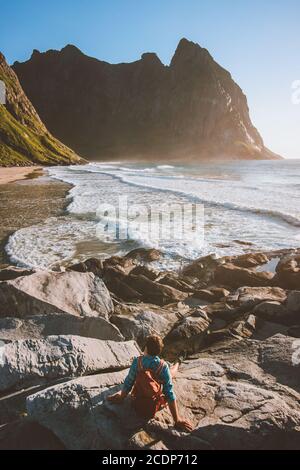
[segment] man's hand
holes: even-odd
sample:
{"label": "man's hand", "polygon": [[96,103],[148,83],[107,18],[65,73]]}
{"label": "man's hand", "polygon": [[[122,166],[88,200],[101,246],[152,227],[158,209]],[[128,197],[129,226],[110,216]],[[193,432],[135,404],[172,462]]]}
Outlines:
{"label": "man's hand", "polygon": [[107,400],[115,404],[120,404],[124,401],[125,397],[125,396],[121,391],[107,397]]}
{"label": "man's hand", "polygon": [[180,431],[185,432],[192,432],[193,430],[193,426],[191,422],[187,420],[181,419],[179,419],[175,424],[175,428]]}

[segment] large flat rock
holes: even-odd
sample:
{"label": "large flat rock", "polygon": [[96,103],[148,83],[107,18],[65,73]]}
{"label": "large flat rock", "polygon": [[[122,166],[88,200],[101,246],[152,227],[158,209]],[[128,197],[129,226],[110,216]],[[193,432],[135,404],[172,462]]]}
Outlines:
{"label": "large flat rock", "polygon": [[68,449],[124,449],[132,433],[134,433],[138,425],[128,399],[124,406],[111,405],[105,400],[108,394],[118,390],[125,379],[127,370],[118,372],[103,374],[81,378],[67,382],[64,386],[53,386],[27,398],[27,408],[29,415],[39,423],[44,422],[45,427],[53,431],[56,436],[61,436],[61,440]]}
{"label": "large flat rock", "polygon": [[21,317],[38,314],[46,314],[54,312],[63,312],[79,316],[87,316],[108,318],[109,314],[113,312],[113,304],[109,293],[103,281],[92,273],[81,273],[73,271],[59,273],[55,272],[40,271],[31,275],[25,276],[12,280],[0,282],[0,317],[15,316]]}
{"label": "large flat rock", "polygon": [[134,341],[124,342],[105,341],[77,336],[50,336],[43,339],[34,339],[18,340],[3,346],[0,351],[0,392],[23,388],[60,378],[81,376],[105,370],[121,369],[129,366],[135,356],[140,354],[138,347]]}
{"label": "large flat rock", "polygon": [[[117,327],[109,321],[101,317],[80,317],[73,315],[62,313],[54,313],[50,314],[29,316],[24,318],[20,318],[10,317],[0,318],[0,340],[7,342],[20,339],[33,338],[37,339],[52,335],[73,335],[106,340],[121,341],[125,339]],[[135,339],[131,337],[130,339]]]}
{"label": "large flat rock", "polygon": [[143,422],[134,414],[129,397],[123,405],[114,405],[106,401],[107,395],[120,389],[127,371],[108,373],[79,378],[46,389],[27,397],[27,410],[30,417],[53,432],[68,449],[105,449],[150,448],[158,442],[161,449],[279,449],[300,448],[300,396],[299,392],[300,382],[299,367],[292,364],[293,338],[281,335],[277,335],[264,341],[245,340],[216,346],[186,360],[181,366],[180,371],[175,381],[175,387],[181,415],[191,420],[195,428],[191,434],[180,433],[174,429],[169,411],[165,409],[158,414],[155,420]]}

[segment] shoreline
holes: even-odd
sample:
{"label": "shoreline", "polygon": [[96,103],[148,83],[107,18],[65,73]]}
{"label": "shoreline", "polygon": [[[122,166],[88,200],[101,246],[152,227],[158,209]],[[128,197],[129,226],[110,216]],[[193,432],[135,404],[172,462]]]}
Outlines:
{"label": "shoreline", "polygon": [[4,174],[8,168],[0,168],[0,192],[1,196],[0,217],[1,221],[0,230],[0,265],[4,264],[19,265],[10,259],[5,249],[10,236],[17,231],[23,228],[41,223],[48,218],[64,215],[68,202],[66,197],[72,185],[53,178],[48,176],[44,167],[14,167],[14,170],[19,170],[17,177],[7,174],[4,182]]}
{"label": "shoreline", "polygon": [[[60,173],[51,175],[47,169],[39,167],[18,168],[14,168],[19,171],[19,180],[11,180],[6,185],[2,183],[0,192],[10,198],[12,203],[7,199],[6,212],[5,209],[0,210],[0,216],[2,216],[2,226],[0,230],[0,262],[5,258],[5,262],[23,265],[27,265],[25,260],[29,260],[32,255],[31,247],[35,251],[35,230],[37,230],[37,247],[40,240],[36,224],[44,222],[49,216],[48,205],[54,206],[58,203],[57,209],[50,213],[50,218],[53,214],[54,217],[66,215],[70,216],[72,221],[72,214],[66,213],[66,208],[70,203],[69,191],[77,184],[76,179],[71,183],[67,183],[60,179]],[[219,243],[214,239],[210,247],[210,251],[205,251],[202,255],[214,253],[218,256],[233,255],[262,250],[268,251],[288,249],[287,245],[280,246],[273,245],[260,247],[249,241],[243,238],[242,241],[238,239],[230,240],[226,243]],[[4,251],[9,237],[16,231],[33,225],[33,230],[28,240],[33,240],[30,249],[25,250],[27,257],[18,256],[17,249],[15,258],[13,250]],[[81,261],[87,256],[97,256],[105,253],[109,256],[113,255],[113,250],[106,247],[100,246],[99,241],[87,237],[85,240],[81,238],[78,243],[74,257],[74,262]],[[105,197],[109,192],[109,187],[105,183],[102,187],[101,198]],[[179,265],[191,262],[193,258],[183,258],[181,263],[174,261],[178,269],[180,269]],[[14,224],[10,224],[10,220],[16,218],[14,212],[19,212],[21,220]],[[175,265],[166,261],[167,266],[163,269],[176,269]],[[30,207],[29,213],[26,213],[28,198],[30,206],[35,205],[35,211]],[[58,195],[55,190],[49,192],[48,188],[45,188],[45,184],[49,185],[52,189],[56,186]],[[121,252],[125,251],[132,246],[128,244],[121,247]],[[5,237],[1,236],[5,226],[9,227]],[[58,221],[62,228],[66,221]],[[61,196],[62,191],[64,201],[57,201]],[[110,178],[117,178],[117,176],[109,175]],[[19,211],[19,207],[15,208],[14,205],[21,206]],[[25,206],[25,210],[23,210],[23,202]],[[66,236],[70,236],[68,230]],[[298,244],[292,248],[298,248]],[[72,181],[71,177],[66,179]],[[45,238],[47,242],[47,231]],[[48,200],[44,201],[47,195]],[[9,168],[11,173],[13,168]],[[36,187],[40,185],[40,190]],[[22,233],[20,237],[22,241]]]}
{"label": "shoreline", "polygon": [[0,185],[11,183],[26,179],[31,179],[39,177],[44,175],[44,168],[40,166],[31,166],[27,167],[0,167]]}

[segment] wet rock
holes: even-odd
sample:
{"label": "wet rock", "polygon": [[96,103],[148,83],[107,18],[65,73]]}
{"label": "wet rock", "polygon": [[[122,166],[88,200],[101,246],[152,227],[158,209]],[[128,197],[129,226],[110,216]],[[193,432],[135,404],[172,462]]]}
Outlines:
{"label": "wet rock", "polygon": [[274,278],[274,285],[277,285],[286,289],[295,290],[300,290],[300,253],[293,253],[282,257],[276,268],[276,275]]}
{"label": "wet rock", "polygon": [[129,274],[126,279],[126,284],[133,289],[139,292],[142,296],[142,300],[145,302],[153,303],[161,306],[181,301],[187,298],[188,294],[182,292],[172,287],[160,284],[161,283],[154,282],[142,275],[137,276]]}
{"label": "wet rock", "polygon": [[198,289],[200,290],[195,290],[192,297],[195,298],[196,298],[210,302],[214,302],[215,297],[212,291],[211,291],[207,289]]}
{"label": "wet rock", "polygon": [[237,288],[243,286],[258,287],[269,286],[274,276],[274,274],[266,272],[257,272],[253,270],[236,266],[230,263],[225,264],[221,264],[216,268],[215,275],[214,279],[215,283],[232,288]]}
{"label": "wet rock", "polygon": [[162,256],[160,251],[156,249],[137,248],[133,250],[127,254],[125,256],[126,259],[130,259],[139,262],[149,262],[158,261],[161,257]]}
{"label": "wet rock", "polygon": [[190,276],[195,277],[202,281],[204,284],[208,284],[213,278],[215,269],[223,261],[219,259],[213,254],[198,259],[187,266],[182,270],[182,274],[186,276]]}
{"label": "wet rock", "polygon": [[269,259],[264,253],[249,253],[251,254],[246,254],[235,257],[232,258],[231,261],[234,265],[245,268],[253,268],[268,263]]}
{"label": "wet rock", "polygon": [[0,283],[0,317],[14,316],[21,317],[29,316],[37,314],[46,314],[54,312],[67,313],[74,315],[81,316],[103,317],[108,319],[109,314],[113,312],[113,304],[109,293],[102,280],[91,273],[66,272],[60,273],[43,271],[39,271],[31,275]]}
{"label": "wet rock", "polygon": [[164,341],[164,355],[171,361],[175,361],[181,354],[192,354],[196,352],[199,352],[204,343],[209,325],[209,321],[202,317],[197,317],[191,316],[179,321],[165,338]]}
{"label": "wet rock", "polygon": [[121,273],[128,274],[135,266],[136,265],[135,260],[130,258],[117,256],[113,256],[113,257],[108,258],[103,261],[104,273],[108,268],[113,268],[121,272]]}
{"label": "wet rock", "polygon": [[253,243],[248,241],[240,240],[236,240],[238,239],[234,240],[233,241],[233,242],[243,246],[253,246]]}
{"label": "wet rock", "polygon": [[161,284],[170,286],[178,290],[183,292],[190,293],[194,291],[194,290],[193,286],[189,284],[185,281],[179,278],[179,277],[172,273],[168,273],[159,280],[160,285]]}
{"label": "wet rock", "polygon": [[274,287],[241,287],[231,296],[227,298],[227,302],[228,301],[232,300],[240,304],[251,302],[268,301],[274,301],[283,303],[287,299],[287,295],[286,291],[280,288]]}
{"label": "wet rock", "polygon": [[213,287],[212,288],[206,289],[194,290],[194,294],[193,296],[200,299],[205,300],[212,302],[217,302],[223,299],[229,295],[230,293],[229,291],[223,288]]}
{"label": "wet rock", "polygon": [[18,278],[18,277],[30,275],[34,273],[34,270],[30,269],[19,268],[14,266],[8,266],[0,270],[0,281],[4,281],[11,280]]}
{"label": "wet rock", "polygon": [[142,275],[153,281],[159,276],[159,271],[152,269],[151,269],[146,266],[141,265],[137,266],[131,270],[131,274],[136,275]]}
{"label": "wet rock", "polygon": [[69,266],[68,269],[72,271],[83,272],[81,273],[87,272],[91,272],[97,276],[101,277],[103,272],[103,261],[99,259],[95,258],[91,258],[82,262]]}
{"label": "wet rock", "polygon": [[64,377],[82,376],[102,370],[111,369],[118,369],[128,367],[135,356],[139,355],[139,350],[135,342],[119,342],[105,341],[77,336],[61,336],[49,336],[44,339],[33,339],[19,340],[6,344],[2,349],[1,354],[2,360],[0,364],[0,391],[4,391],[23,388]]}
{"label": "wet rock", "polygon": [[141,293],[140,293],[132,287],[127,284],[127,276],[122,272],[118,269],[114,267],[105,268],[105,272],[103,276],[103,280],[106,286],[109,290],[111,292],[120,299],[127,301],[137,301],[142,300],[143,297]]}

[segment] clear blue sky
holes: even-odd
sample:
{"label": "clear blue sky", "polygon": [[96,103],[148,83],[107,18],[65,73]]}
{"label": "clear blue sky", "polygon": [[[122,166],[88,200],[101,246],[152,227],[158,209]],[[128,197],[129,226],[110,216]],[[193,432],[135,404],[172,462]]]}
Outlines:
{"label": "clear blue sky", "polygon": [[137,60],[144,51],[155,51],[164,63],[168,64],[181,37],[192,40],[207,48],[218,62],[229,70],[247,95],[252,118],[270,149],[289,158],[300,158],[300,105],[291,104],[292,81],[300,80],[300,0],[43,0],[0,0],[0,49],[11,63],[29,58],[34,48],[39,50],[58,49],[69,43],[75,44],[86,54],[115,63]]}

